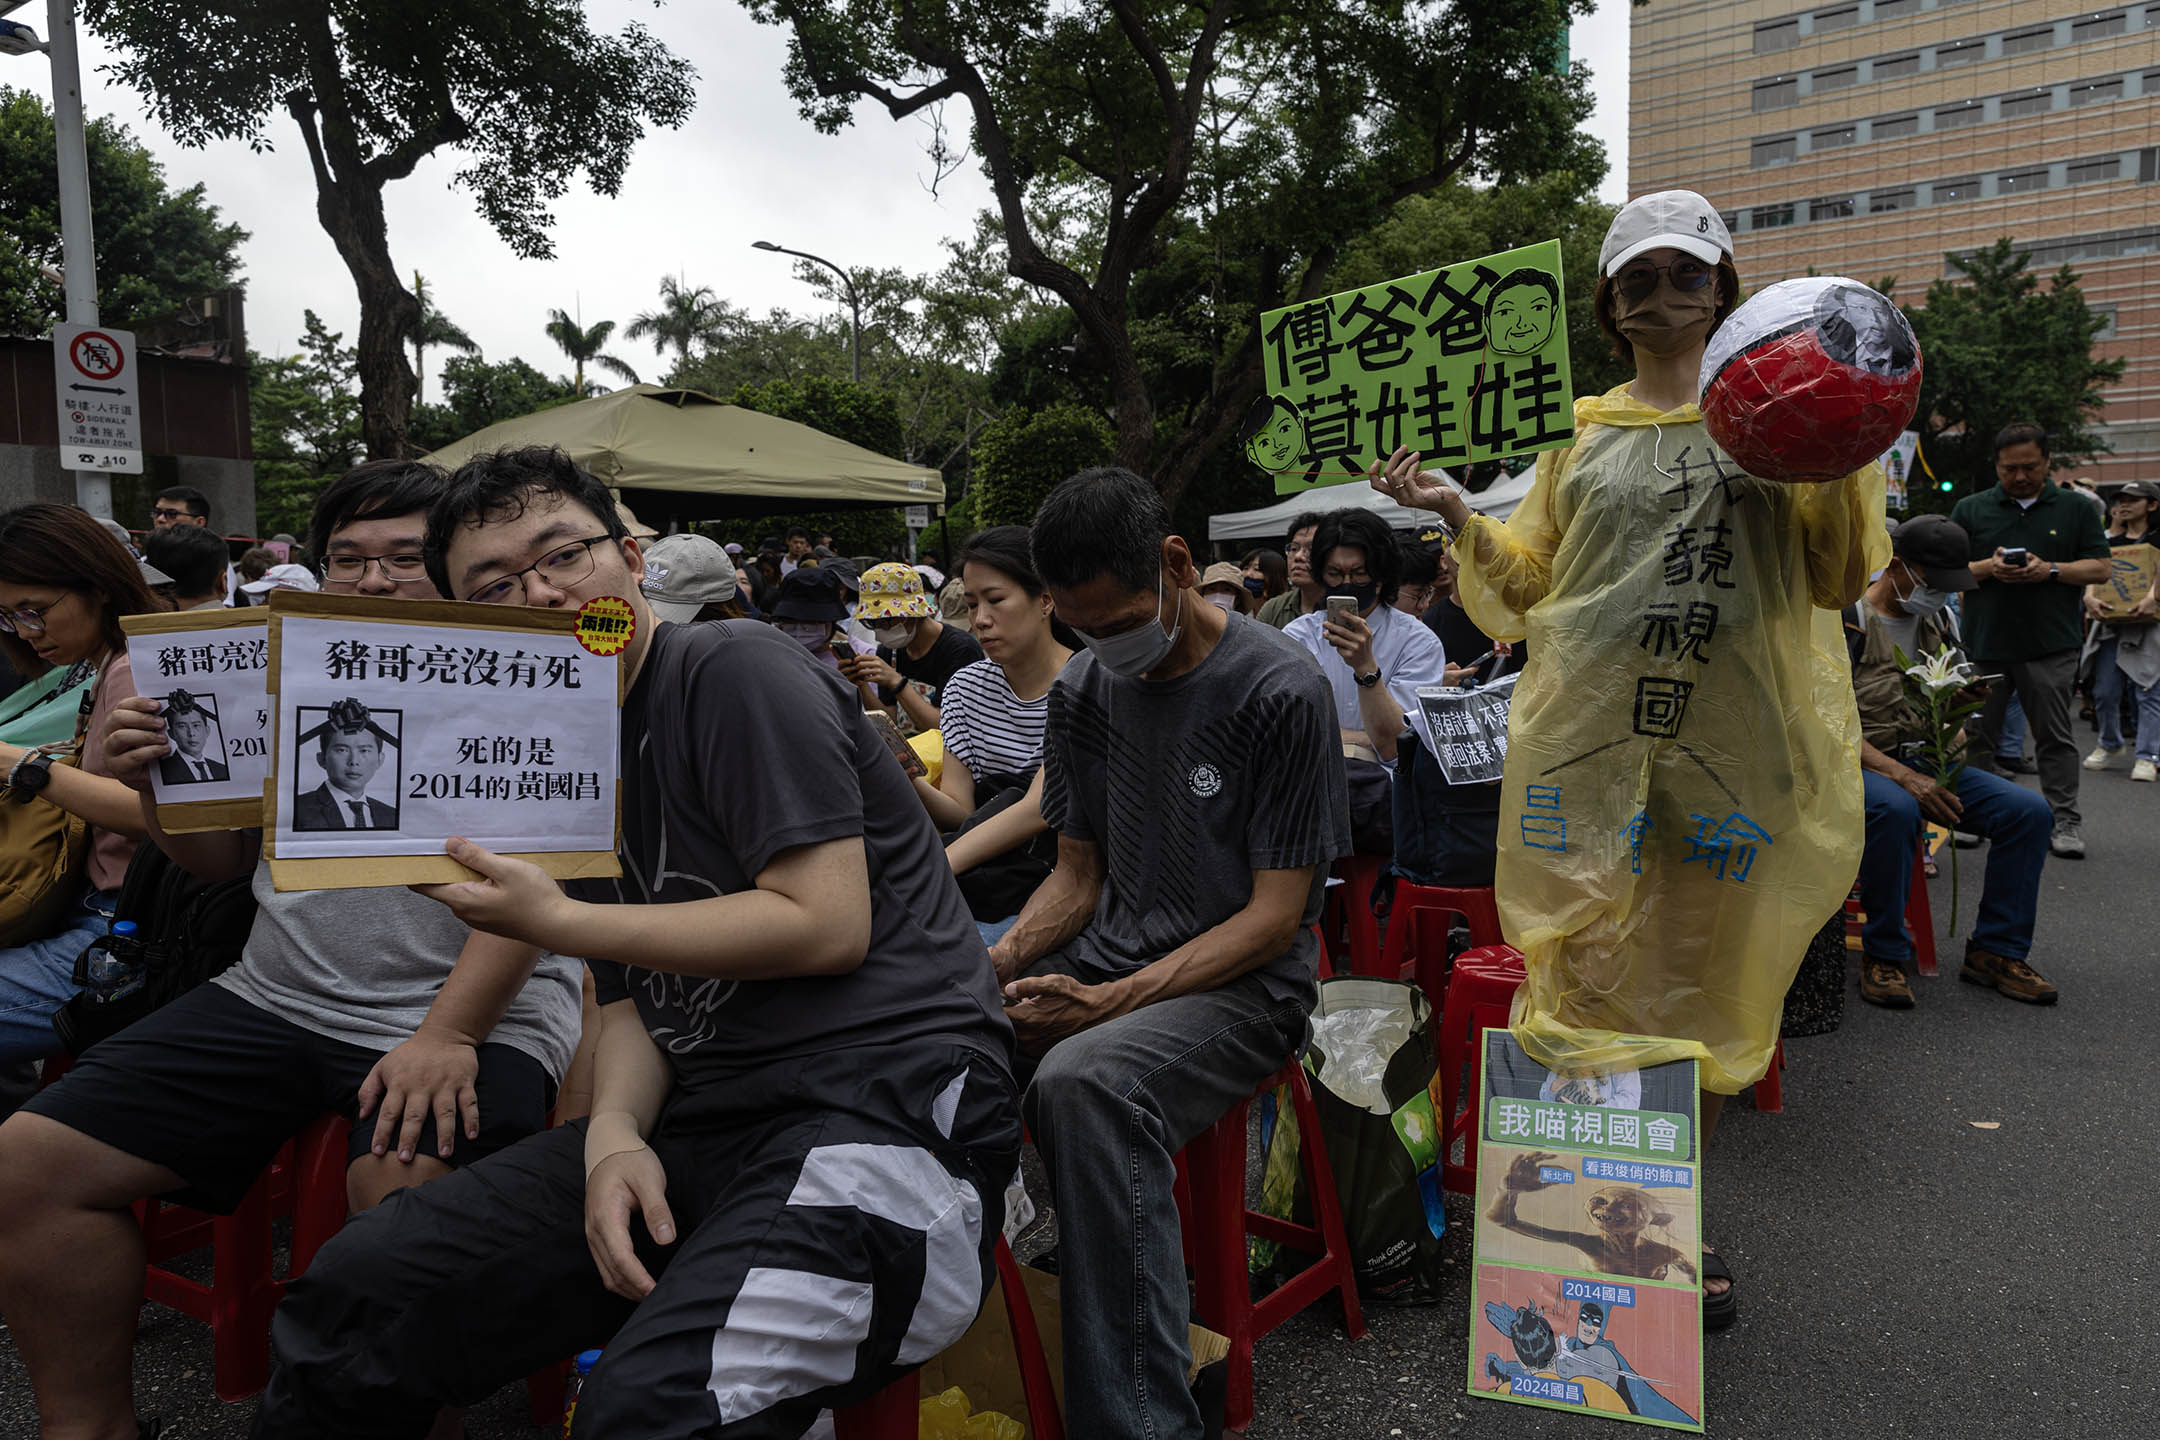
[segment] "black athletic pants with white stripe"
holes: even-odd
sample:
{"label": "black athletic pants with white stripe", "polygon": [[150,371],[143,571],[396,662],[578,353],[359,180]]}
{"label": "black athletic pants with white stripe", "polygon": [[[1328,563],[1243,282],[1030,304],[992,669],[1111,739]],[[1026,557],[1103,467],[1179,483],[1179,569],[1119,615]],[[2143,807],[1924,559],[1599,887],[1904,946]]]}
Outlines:
{"label": "black athletic pants with white stripe", "polygon": [[797,1440],[828,1410],[860,1401],[954,1342],[976,1317],[990,1284],[1004,1188],[1016,1166],[1021,1132],[1015,1088],[1005,1063],[958,1044],[847,1050],[746,1076],[704,1106],[676,1105],[662,1118],[653,1147],[664,1166],[679,1239],[662,1249],[634,1217],[631,1229],[657,1288],[637,1304],[605,1291],[584,1236],[583,1123],[550,1130],[355,1217],[293,1286],[273,1319],[273,1371],[253,1433],[278,1440],[424,1437],[439,1407],[477,1403],[501,1386],[590,1347],[606,1347],[577,1404],[575,1440]]}

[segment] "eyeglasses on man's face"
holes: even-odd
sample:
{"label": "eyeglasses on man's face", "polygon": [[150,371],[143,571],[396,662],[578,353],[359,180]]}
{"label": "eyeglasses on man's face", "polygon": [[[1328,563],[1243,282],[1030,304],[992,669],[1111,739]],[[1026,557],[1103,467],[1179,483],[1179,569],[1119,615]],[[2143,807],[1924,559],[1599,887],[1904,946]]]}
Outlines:
{"label": "eyeglasses on man's face", "polygon": [[153,518],[159,521],[176,522],[194,518],[191,511],[187,508],[162,505],[155,505],[153,509]]}
{"label": "eyeglasses on man's face", "polygon": [[526,575],[536,575],[552,587],[561,590],[580,583],[591,575],[595,566],[591,547],[609,541],[612,537],[602,534],[567,543],[552,550],[533,564],[490,581],[468,594],[468,601],[487,604],[521,603],[526,597]]}
{"label": "eyeglasses on man's face", "polygon": [[321,573],[326,582],[359,583],[364,577],[369,564],[375,565],[386,579],[393,583],[414,583],[428,578],[423,555],[416,553],[399,553],[384,555],[366,555],[354,553],[343,553],[330,555],[321,563]]}

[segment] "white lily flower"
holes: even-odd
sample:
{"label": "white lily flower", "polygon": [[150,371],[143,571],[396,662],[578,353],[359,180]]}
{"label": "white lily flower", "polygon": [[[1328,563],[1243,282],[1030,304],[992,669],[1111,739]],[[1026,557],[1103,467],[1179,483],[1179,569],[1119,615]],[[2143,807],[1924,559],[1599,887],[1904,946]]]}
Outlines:
{"label": "white lily flower", "polygon": [[1906,667],[1905,673],[1914,678],[1925,690],[1934,691],[1958,689],[1970,683],[1973,677],[1971,667],[1958,659],[1955,651],[1945,647],[1919,664]]}

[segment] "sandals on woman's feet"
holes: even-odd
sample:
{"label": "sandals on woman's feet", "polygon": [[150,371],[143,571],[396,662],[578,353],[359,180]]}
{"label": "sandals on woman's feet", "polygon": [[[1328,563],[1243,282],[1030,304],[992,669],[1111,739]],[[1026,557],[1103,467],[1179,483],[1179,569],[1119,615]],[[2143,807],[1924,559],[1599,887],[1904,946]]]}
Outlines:
{"label": "sandals on woman's feet", "polygon": [[1720,1256],[1706,1249],[1702,1253],[1702,1275],[1704,1280],[1722,1277],[1728,1284],[1723,1292],[1713,1293],[1705,1289],[1702,1304],[1702,1325],[1706,1333],[1728,1328],[1737,1318],[1738,1310],[1736,1286],[1732,1270]]}

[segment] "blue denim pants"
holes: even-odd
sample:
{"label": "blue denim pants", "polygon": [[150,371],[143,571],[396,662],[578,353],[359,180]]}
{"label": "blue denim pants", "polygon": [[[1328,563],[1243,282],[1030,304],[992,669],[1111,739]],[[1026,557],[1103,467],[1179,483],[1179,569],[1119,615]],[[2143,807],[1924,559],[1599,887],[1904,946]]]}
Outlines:
{"label": "blue denim pants", "polygon": [[2136,695],[2136,757],[2160,763],[2160,684],[2140,687],[2126,677],[2118,665],[2118,636],[2106,635],[2096,650],[2093,677],[2093,698],[2099,733],[2099,745],[2110,750],[2120,749],[2124,742],[2121,725],[2121,702],[2124,686],[2129,686]]}
{"label": "blue denim pants", "polygon": [[[2048,854],[2053,815],[2045,798],[2002,777],[1966,766],[1956,791],[1964,809],[1958,828],[1990,840],[1976,926],[1968,943],[2007,959],[2025,960],[2031,947],[2041,873]],[[1865,955],[1905,965],[1913,952],[1903,926],[1923,816],[1914,797],[1886,775],[1864,771],[1866,830],[1860,877],[1861,905],[1867,917],[1863,937]]]}
{"label": "blue denim pants", "polygon": [[63,921],[63,928],[51,936],[0,952],[0,1065],[40,1059],[60,1053],[59,1041],[51,1023],[52,1015],[78,991],[72,979],[75,962],[85,948],[109,932],[116,899],[112,894],[91,889]]}
{"label": "blue denim pants", "polygon": [[[1173,1195],[1175,1154],[1281,1066],[1302,1042],[1311,1001],[1272,999],[1261,976],[1249,974],[1211,991],[1161,1001],[1058,1042],[1040,1062],[1023,1096],[1023,1113],[1047,1167],[1058,1221],[1067,1434],[1108,1440],[1200,1440],[1203,1424],[1187,1384],[1189,1307],[1179,1221]],[[1054,955],[1026,973],[1059,971],[1093,984],[1110,977],[1077,972]]]}

